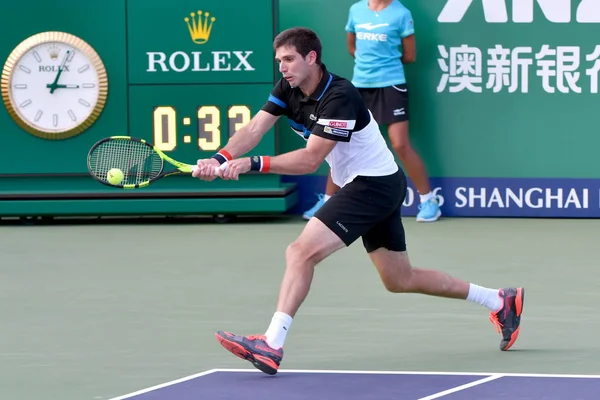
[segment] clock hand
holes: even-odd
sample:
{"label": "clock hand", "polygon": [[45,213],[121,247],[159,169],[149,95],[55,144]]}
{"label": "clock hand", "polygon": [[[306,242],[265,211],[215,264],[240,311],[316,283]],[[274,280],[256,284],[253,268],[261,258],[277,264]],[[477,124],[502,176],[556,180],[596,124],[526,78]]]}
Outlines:
{"label": "clock hand", "polygon": [[57,89],[61,88],[72,89],[81,87],[79,85],[71,84],[47,84],[46,87],[49,88]]}
{"label": "clock hand", "polygon": [[46,86],[50,88],[50,93],[52,94],[56,89],[58,87],[57,83],[61,75],[65,65],[67,61],[67,59],[70,53],[70,50],[67,50],[64,57],[54,81],[50,86]]}

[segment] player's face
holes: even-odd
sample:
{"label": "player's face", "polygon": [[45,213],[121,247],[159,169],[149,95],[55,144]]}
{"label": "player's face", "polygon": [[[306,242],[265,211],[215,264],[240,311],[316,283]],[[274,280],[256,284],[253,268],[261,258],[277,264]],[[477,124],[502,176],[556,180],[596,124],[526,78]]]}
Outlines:
{"label": "player's face", "polygon": [[294,46],[283,46],[276,49],[276,59],[279,64],[279,69],[285,79],[289,82],[292,87],[299,87],[306,79],[310,72],[311,59],[312,59],[310,52],[305,59],[300,53],[299,55]]}

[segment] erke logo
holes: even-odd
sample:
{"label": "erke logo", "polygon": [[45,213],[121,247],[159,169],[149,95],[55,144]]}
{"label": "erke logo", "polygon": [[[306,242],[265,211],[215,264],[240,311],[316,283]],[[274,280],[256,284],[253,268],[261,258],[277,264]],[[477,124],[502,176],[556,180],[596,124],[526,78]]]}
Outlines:
{"label": "erke logo", "polygon": [[[555,23],[567,23],[571,22],[572,14],[572,3],[577,4],[576,0],[512,0],[512,16],[511,21],[515,23],[532,23],[534,20],[534,2],[537,2],[545,18],[549,21]],[[474,0],[446,0],[446,4],[438,16],[438,22],[445,23],[458,23],[463,19],[468,10],[474,2]],[[485,21],[489,23],[506,23],[509,21],[506,0],[482,0]],[[581,23],[600,23],[600,2],[597,0],[579,0],[575,14],[576,22]]]}
{"label": "erke logo", "polygon": [[363,28],[367,30],[372,30],[381,27],[389,26],[389,23],[375,24],[377,25],[375,25],[370,22],[362,24],[360,24],[356,25],[356,28]]}

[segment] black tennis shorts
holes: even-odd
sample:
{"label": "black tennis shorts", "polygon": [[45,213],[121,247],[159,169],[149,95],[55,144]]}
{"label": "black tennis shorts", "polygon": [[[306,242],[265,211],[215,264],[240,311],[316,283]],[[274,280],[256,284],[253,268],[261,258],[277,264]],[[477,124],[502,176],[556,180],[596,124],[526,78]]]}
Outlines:
{"label": "black tennis shorts", "polygon": [[405,233],[401,217],[401,208],[407,192],[407,181],[404,173],[400,167],[397,172],[388,176],[373,177],[359,176],[343,187],[324,204],[317,212],[314,217],[320,220],[342,239],[347,247],[362,236],[363,244],[368,253],[372,252],[382,247],[392,251],[406,251]]}
{"label": "black tennis shorts", "polygon": [[409,103],[408,88],[406,84],[402,84],[381,88],[360,88],[358,89],[362,96],[365,103],[373,115],[378,124],[383,125],[388,125],[395,122],[409,121]]}

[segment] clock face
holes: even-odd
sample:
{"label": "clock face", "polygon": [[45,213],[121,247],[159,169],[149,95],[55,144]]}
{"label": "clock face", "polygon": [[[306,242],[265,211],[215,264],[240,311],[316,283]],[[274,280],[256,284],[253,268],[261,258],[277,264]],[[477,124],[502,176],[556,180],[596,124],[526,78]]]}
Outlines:
{"label": "clock face", "polygon": [[66,32],[49,31],[36,34],[26,39],[16,46],[6,60],[0,81],[2,99],[11,117],[21,128],[37,137],[54,140],[72,137],[88,129],[99,117],[105,105],[108,91],[108,81],[105,66],[97,53],[86,41]]}
{"label": "clock face", "polygon": [[12,105],[16,113],[25,121],[37,129],[48,132],[61,132],[70,130],[76,127],[88,118],[93,111],[99,97],[99,77],[92,61],[88,56],[73,46],[60,42],[47,42],[33,47],[23,54],[14,67],[8,88],[10,93]]}

